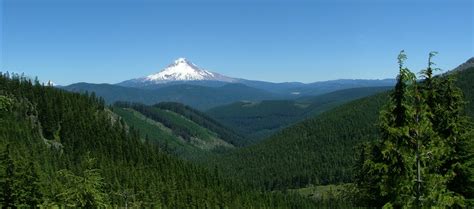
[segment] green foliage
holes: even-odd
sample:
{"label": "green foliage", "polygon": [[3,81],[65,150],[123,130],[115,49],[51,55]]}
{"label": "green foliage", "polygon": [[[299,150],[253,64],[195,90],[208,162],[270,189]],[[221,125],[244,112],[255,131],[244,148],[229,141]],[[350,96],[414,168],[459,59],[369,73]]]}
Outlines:
{"label": "green foliage", "polygon": [[2,206],[12,208],[17,207],[38,206],[41,201],[42,196],[40,192],[39,178],[34,163],[30,161],[29,162],[21,161],[14,162],[12,156],[10,144],[7,144],[1,156],[1,167],[2,165],[1,181],[2,197],[1,195]]}
{"label": "green foliage", "polygon": [[187,143],[179,136],[173,134],[172,130],[168,128],[162,124],[148,118],[139,112],[129,108],[112,107],[114,113],[121,117],[127,125],[139,130],[142,139],[146,139],[150,142],[154,142],[156,141],[159,145],[163,144],[162,147],[167,150],[173,150],[181,147],[185,149],[191,145]]}
{"label": "green foliage", "polygon": [[[390,99],[389,93],[383,93],[360,99],[340,106],[287,128],[255,145],[243,148],[208,160],[212,168],[215,164],[222,169],[226,175],[238,177],[270,190],[275,189],[298,188],[313,185],[337,184],[343,182],[352,182],[357,175],[353,168],[357,161],[365,161],[356,147],[362,143],[374,141],[380,137],[380,131],[376,125],[378,123],[380,110],[385,106]],[[458,79],[453,83],[460,88],[468,102],[463,111],[472,118],[474,113],[474,68],[473,68],[451,74]],[[367,153],[380,152],[380,147],[369,146],[362,149]],[[380,191],[369,195],[375,201],[386,201],[382,198],[377,198]],[[367,170],[360,170],[360,176],[367,176]],[[370,181],[378,181],[377,176],[373,174],[374,178]],[[473,153],[467,150],[463,153]],[[443,78],[438,82],[443,83]]]}
{"label": "green foliage", "polygon": [[316,116],[337,106],[351,101],[357,99],[385,91],[390,87],[368,87],[366,88],[358,88],[341,90],[317,96],[300,98],[295,100],[270,100],[258,102],[239,102],[228,105],[220,106],[211,109],[205,112],[217,120],[226,125],[233,128],[246,137],[246,141],[242,144],[247,145],[255,143],[268,136],[301,120]]}
{"label": "green foliage", "polygon": [[10,110],[10,106],[11,107],[13,102],[12,99],[9,98],[5,96],[1,95],[0,96],[0,112],[5,111],[6,111]]}
{"label": "green foliage", "polygon": [[462,114],[462,108],[464,104],[461,92],[455,85],[451,77],[433,78],[432,59],[435,53],[430,53],[427,69],[421,72],[425,80],[421,83],[417,82],[416,76],[403,66],[406,56],[402,51],[399,57],[400,68],[396,86],[391,96],[390,101],[380,113],[381,117],[379,124],[381,140],[362,148],[358,162],[356,180],[363,201],[366,205],[389,208],[465,207],[464,197],[470,198],[459,182],[471,183],[472,171],[468,169],[471,159],[463,153],[460,144],[466,145],[467,134],[471,128],[466,119]]}
{"label": "green foliage", "polygon": [[211,134],[209,130],[200,126],[193,121],[181,115],[174,112],[156,107],[139,104],[116,103],[116,106],[122,108],[129,108],[139,112],[149,118],[153,120],[162,124],[171,130],[176,135],[181,137],[188,142],[192,140],[193,137],[200,138],[205,140],[209,140]]}
{"label": "green foliage", "polygon": [[85,160],[84,158],[85,168],[81,175],[76,175],[71,171],[67,169],[63,169],[58,171],[59,179],[63,187],[61,193],[57,194],[57,196],[61,203],[63,203],[70,207],[98,208],[106,206],[107,202],[106,195],[104,189],[105,184],[103,179],[100,173],[100,169],[93,168],[95,160],[86,155]]}
{"label": "green foliage", "polygon": [[41,191],[42,185],[40,185],[40,178],[35,163],[30,160],[27,164],[23,164],[24,167],[20,169],[16,175],[17,181],[19,186],[15,188],[17,194],[16,198],[18,202],[17,206],[20,207],[35,206],[39,205],[42,201],[42,195]]}
{"label": "green foliage", "polygon": [[4,171],[2,173],[2,179],[1,183],[2,191],[2,206],[7,207],[14,207],[15,205],[14,188],[15,167],[12,159],[10,155],[10,147],[11,146],[7,145],[5,150],[2,154],[2,166]]}
{"label": "green foliage", "polygon": [[204,155],[208,155],[218,151],[220,147],[224,146],[228,147],[225,149],[232,149],[231,145],[215,136],[217,135],[209,130],[181,117],[174,117],[177,115],[171,114],[166,114],[166,116],[171,116],[176,118],[178,123],[182,126],[188,124],[191,129],[197,129],[193,132],[201,133],[198,135],[191,135],[190,140],[185,140],[182,136],[178,135],[173,129],[175,126],[173,122],[169,128],[161,123],[147,117],[134,109],[126,108],[114,107],[113,111],[121,117],[130,126],[140,131],[141,138],[150,143],[158,144],[162,149],[177,156],[194,161],[199,161]]}
{"label": "green foliage", "polygon": [[140,104],[131,104],[122,102],[116,104],[113,110],[125,119],[128,124],[139,130],[142,134],[142,138],[148,138],[150,141],[158,144],[167,151],[188,159],[195,160],[201,159],[202,155],[206,155],[213,152],[222,152],[223,150],[232,149],[234,146],[228,142],[231,141],[222,137],[224,136],[235,140],[239,137],[232,132],[201,113],[188,107],[172,103],[166,103],[153,106],[148,106]]}
{"label": "green foliage", "polygon": [[[0,150],[5,150],[2,155],[0,172],[1,194],[0,206],[5,207],[35,207],[39,204],[47,208],[63,206],[86,207],[110,207],[165,208],[315,208],[312,202],[297,195],[289,194],[264,192],[249,186],[244,182],[223,178],[219,172],[213,172],[164,153],[161,149],[153,144],[141,139],[140,134],[105,107],[103,100],[93,95],[72,93],[39,84],[19,76],[7,76],[0,73],[0,92],[13,101],[9,111],[0,113]],[[91,159],[96,160],[92,166]]]}
{"label": "green foliage", "polygon": [[209,163],[223,169],[225,174],[238,177],[270,190],[278,189],[299,188],[309,185],[316,185],[346,182],[352,182],[352,166],[355,161],[353,147],[362,142],[377,136],[377,131],[374,127],[379,109],[387,99],[388,94],[381,94],[351,102],[287,128],[255,145],[239,149],[208,160]]}
{"label": "green foliage", "polygon": [[211,131],[215,132],[219,137],[232,144],[237,146],[241,145],[244,138],[236,133],[232,130],[216,121],[212,118],[203,113],[188,106],[179,103],[167,102],[164,102],[154,105],[154,107],[165,110],[171,111],[183,116],[188,119]]}

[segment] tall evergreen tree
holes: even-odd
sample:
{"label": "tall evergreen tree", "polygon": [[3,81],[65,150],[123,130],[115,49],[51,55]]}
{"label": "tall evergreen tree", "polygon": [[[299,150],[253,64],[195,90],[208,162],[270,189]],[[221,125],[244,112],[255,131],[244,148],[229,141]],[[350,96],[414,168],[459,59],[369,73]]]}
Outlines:
{"label": "tall evergreen tree", "polygon": [[1,156],[3,171],[1,180],[2,196],[2,207],[9,208],[14,208],[15,206],[14,191],[14,172],[15,168],[13,160],[11,157],[10,150],[10,146],[11,145],[7,144]]}
{"label": "tall evergreen tree", "polygon": [[[363,192],[369,194],[380,193],[378,200],[367,201],[382,206],[400,208],[448,207],[459,206],[464,206],[463,195],[455,192],[447,185],[457,176],[451,162],[458,158],[453,143],[462,136],[461,129],[468,130],[462,125],[460,109],[462,105],[462,99],[449,81],[442,85],[433,79],[432,59],[435,53],[429,53],[428,68],[421,73],[426,78],[423,83],[417,82],[416,76],[403,66],[406,56],[402,50],[398,58],[399,64],[399,76],[389,104],[381,113],[380,124],[381,139],[379,143],[364,148],[359,159],[357,169],[369,175],[364,176],[360,174],[356,176],[357,183]],[[448,131],[449,127],[453,127],[453,130]]]}
{"label": "tall evergreen tree", "polygon": [[408,161],[413,161],[413,159],[406,159],[407,154],[412,146],[410,135],[410,122],[413,112],[412,100],[413,96],[413,91],[411,91],[416,80],[414,74],[404,67],[404,63],[407,57],[403,50],[398,56],[399,72],[396,85],[390,96],[390,101],[380,114],[380,122],[379,126],[382,139],[379,143],[373,144],[367,144],[362,147],[356,170],[356,183],[363,193],[366,202],[371,205],[380,207],[389,202],[397,204],[407,200],[402,198],[411,198],[406,195],[399,196],[398,194],[409,194],[413,188],[405,184],[415,179],[410,179],[411,167],[407,165]]}
{"label": "tall evergreen tree", "polygon": [[431,119],[435,132],[441,137],[442,141],[446,148],[446,156],[442,160],[442,164],[436,168],[438,173],[443,174],[448,180],[448,189],[453,192],[466,198],[474,198],[474,181],[473,162],[474,156],[473,141],[469,135],[472,131],[472,125],[464,114],[464,107],[466,103],[463,98],[462,92],[455,84],[455,79],[452,74],[436,79],[432,79],[432,72],[434,63],[432,59],[437,52],[430,52],[428,63],[428,68],[421,73],[425,79],[423,84],[427,99],[431,112]]}
{"label": "tall evergreen tree", "polygon": [[59,194],[61,200],[69,206],[74,207],[95,208],[102,207],[106,206],[107,202],[105,193],[103,190],[104,185],[103,180],[100,173],[98,169],[93,168],[94,161],[95,160],[86,155],[85,159],[85,169],[81,175],[75,175],[72,171],[65,169],[58,171],[59,176],[60,175],[64,185],[63,192]]}
{"label": "tall evergreen tree", "polygon": [[15,174],[16,180],[16,184],[15,188],[16,192],[17,205],[22,208],[27,207],[36,208],[41,202],[42,195],[40,187],[40,180],[35,165],[31,160],[23,165],[20,171]]}

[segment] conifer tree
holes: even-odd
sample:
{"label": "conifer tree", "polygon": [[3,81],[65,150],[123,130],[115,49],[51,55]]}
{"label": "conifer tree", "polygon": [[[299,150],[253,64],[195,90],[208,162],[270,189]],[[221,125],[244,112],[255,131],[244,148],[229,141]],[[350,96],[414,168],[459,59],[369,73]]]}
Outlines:
{"label": "conifer tree", "polygon": [[6,147],[1,156],[2,158],[2,169],[3,171],[1,180],[2,196],[2,207],[7,208],[13,208],[15,207],[14,190],[14,172],[15,168],[13,160],[11,157],[10,152],[10,145],[8,144],[7,143]]}
{"label": "conifer tree", "polygon": [[[433,78],[432,58],[437,53],[429,53],[428,68],[421,72],[425,79],[422,83],[417,82],[416,76],[403,66],[406,56],[402,50],[398,58],[399,64],[399,75],[389,103],[381,113],[380,124],[381,140],[377,143],[363,148],[356,168],[367,175],[360,173],[356,177],[356,182],[360,189],[369,196],[378,193],[375,198],[366,202],[389,208],[408,208],[445,207],[465,206],[462,194],[455,192],[450,184],[455,178],[459,178],[460,172],[454,171],[454,167],[461,168],[459,160],[459,149],[455,148],[457,140],[461,139],[468,127],[463,125],[463,119],[461,115],[462,97],[457,89],[449,82],[440,83]],[[460,181],[467,181],[467,177]],[[464,169],[466,174],[468,169]]]}
{"label": "conifer tree", "polygon": [[98,169],[93,169],[94,159],[86,156],[85,161],[86,168],[81,175],[75,175],[72,171],[65,169],[58,171],[58,174],[62,177],[63,185],[63,192],[58,195],[62,201],[71,207],[78,207],[91,208],[104,207],[106,204],[106,196],[103,190],[104,183],[100,173]]}
{"label": "conifer tree", "polygon": [[[426,81],[423,83],[427,98],[430,102],[431,118],[435,132],[441,137],[442,143],[445,147],[445,157],[441,161],[442,164],[437,168],[436,172],[442,174],[447,178],[448,190],[466,198],[473,198],[474,177],[473,170],[473,164],[472,160],[474,156],[473,143],[469,133],[472,132],[472,125],[464,114],[463,108],[465,104],[461,90],[454,83],[455,79],[453,73],[437,79],[433,79],[431,75],[434,63],[432,59],[437,53],[432,51],[429,55],[428,68],[421,72]],[[460,200],[457,206],[461,207],[464,206]]]}
{"label": "conifer tree", "polygon": [[22,208],[27,207],[31,207],[36,208],[41,202],[42,195],[40,191],[40,180],[35,166],[33,162],[29,161],[29,162],[22,166],[23,168],[15,174],[16,183],[15,190],[17,202],[17,205]]}

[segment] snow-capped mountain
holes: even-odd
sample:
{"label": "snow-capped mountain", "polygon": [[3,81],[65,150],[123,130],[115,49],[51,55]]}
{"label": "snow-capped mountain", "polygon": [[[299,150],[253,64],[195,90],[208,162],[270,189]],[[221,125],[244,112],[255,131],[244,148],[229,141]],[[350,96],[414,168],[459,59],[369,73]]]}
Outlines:
{"label": "snow-capped mountain", "polygon": [[171,82],[203,81],[214,81],[230,83],[236,82],[238,80],[233,78],[229,77],[213,72],[208,71],[199,67],[195,64],[189,61],[185,58],[179,58],[167,67],[160,71],[142,78],[134,79],[122,82],[120,85],[133,86],[143,86],[157,84],[163,84]]}
{"label": "snow-capped mountain", "polygon": [[229,77],[213,72],[201,68],[184,58],[179,58],[159,72],[144,77],[128,80],[116,84],[123,87],[128,87],[144,89],[156,89],[171,86],[178,86],[182,85],[212,87],[222,87],[231,84],[240,84],[249,87],[266,91],[272,93],[290,97],[291,98],[307,95],[318,95],[342,89],[364,87],[387,86],[391,86],[395,83],[395,79],[381,80],[354,80],[348,79],[319,82],[305,84],[297,82],[275,83],[265,81],[249,80]]}

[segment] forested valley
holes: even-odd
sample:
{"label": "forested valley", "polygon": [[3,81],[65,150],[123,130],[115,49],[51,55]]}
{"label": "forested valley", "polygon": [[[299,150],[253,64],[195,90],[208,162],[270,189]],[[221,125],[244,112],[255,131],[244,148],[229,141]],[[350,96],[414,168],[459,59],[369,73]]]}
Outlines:
{"label": "forested valley", "polygon": [[[218,158],[210,159],[210,163],[222,168],[224,172],[268,190],[300,190],[303,194],[320,200],[321,196],[318,191],[307,194],[308,190],[317,190],[319,185],[337,185],[325,199],[355,206],[374,207],[381,207],[386,204],[396,208],[409,207],[465,207],[472,204],[473,193],[474,151],[473,139],[474,82],[474,67],[469,67],[464,69],[433,76],[436,70],[430,54],[428,67],[417,77],[403,64],[406,56],[402,53],[397,85],[394,90],[363,98],[340,106],[278,132],[261,143],[226,153]],[[421,190],[415,190],[416,159],[420,159],[420,170],[422,181],[439,181],[444,187],[437,188],[427,182],[420,183]],[[393,118],[405,117],[403,127],[394,125]],[[428,189],[445,191],[444,194],[429,193]],[[421,115],[426,118],[422,127],[414,126],[421,121]],[[405,175],[402,184],[396,176]],[[396,165],[401,167],[396,170],[390,170]],[[396,185],[404,188],[395,191]],[[404,195],[404,199],[398,199],[398,195]],[[388,185],[383,183],[390,180],[392,184]],[[416,149],[420,145],[418,158]],[[423,136],[416,136],[426,130]],[[400,116],[401,109],[405,115]]]}
{"label": "forested valley", "polygon": [[91,94],[87,95],[66,92],[17,75],[0,74],[0,139],[1,161],[1,207],[73,207],[96,208],[108,207],[165,208],[315,208],[313,202],[294,194],[278,192],[265,192],[241,182],[222,178],[219,171],[200,167],[179,159],[164,152],[156,146],[141,139],[138,132],[132,127],[128,126],[104,104],[103,100]]}
{"label": "forested valley", "polygon": [[[305,115],[300,122],[291,118],[302,115],[299,109],[294,109],[293,115],[281,117],[281,121],[246,119],[245,130],[239,129],[237,120],[222,125],[215,113],[239,116],[239,108],[232,105],[210,111],[210,116],[183,104],[168,102],[150,105],[124,101],[109,105],[93,93],[72,93],[21,75],[0,73],[0,206],[8,208],[40,207],[49,208],[69,207],[100,208],[348,208],[354,207],[374,208],[474,208],[474,67],[437,74],[432,60],[436,53],[429,53],[428,65],[418,76],[405,66],[406,56],[402,50],[398,58],[399,67],[396,86],[388,91],[384,88],[345,90],[356,100],[348,101],[338,92],[317,97],[322,109],[313,108],[313,115]],[[263,121],[290,125],[265,138],[257,141],[246,138],[254,127],[266,127]],[[292,107],[300,102],[270,102],[273,109],[262,109],[268,112]],[[291,125],[288,121],[298,122]]]}

